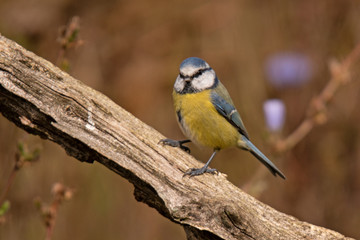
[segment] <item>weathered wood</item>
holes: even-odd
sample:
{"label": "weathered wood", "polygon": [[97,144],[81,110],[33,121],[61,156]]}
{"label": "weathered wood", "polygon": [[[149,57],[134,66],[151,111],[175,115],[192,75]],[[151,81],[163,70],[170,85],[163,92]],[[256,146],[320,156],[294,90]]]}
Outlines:
{"label": "weathered wood", "polygon": [[164,136],[134,117],[105,96],[80,82],[47,61],[26,50],[12,41],[0,35],[0,111],[8,119],[27,131],[60,144],[68,154],[82,161],[91,163],[97,161],[130,181],[135,186],[134,197],[159,211],[162,215],[174,222],[183,225],[189,239],[346,239],[342,234],[307,223],[277,211],[253,198],[229,182],[224,175],[206,175],[191,178],[183,177],[183,173],[189,168],[203,165],[181,150],[163,146],[158,143]]}

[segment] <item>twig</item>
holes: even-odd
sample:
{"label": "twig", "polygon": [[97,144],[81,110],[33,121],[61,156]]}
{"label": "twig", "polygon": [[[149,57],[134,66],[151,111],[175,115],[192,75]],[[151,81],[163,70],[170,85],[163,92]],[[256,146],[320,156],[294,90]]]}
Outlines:
{"label": "twig", "polygon": [[282,140],[275,142],[274,148],[277,153],[282,153],[291,149],[301,141],[315,126],[323,124],[327,121],[327,117],[326,108],[328,104],[333,98],[338,89],[350,81],[350,71],[355,62],[359,59],[360,55],[360,43],[358,43],[356,47],[352,50],[344,60],[340,63],[336,61],[330,61],[329,67],[331,74],[331,78],[320,94],[313,99],[310,104],[307,116],[299,126],[286,138]]}
{"label": "twig", "polygon": [[[334,60],[329,63],[329,69],[331,74],[331,78],[328,83],[320,93],[320,94],[313,99],[310,104],[308,109],[307,116],[299,126],[286,138],[281,140],[277,136],[276,140],[271,141],[274,146],[274,150],[277,154],[281,154],[291,149],[299,143],[315,126],[323,124],[327,121],[326,107],[340,87],[350,81],[350,72],[351,68],[360,56],[360,43],[356,45],[356,46],[341,63]],[[261,180],[264,178],[266,173],[265,168],[260,167],[249,181],[241,187],[243,190],[255,196],[259,196],[262,192],[261,189],[266,189],[265,182]]]}
{"label": "twig", "polygon": [[80,28],[80,18],[77,16],[73,16],[67,26],[62,26],[59,30],[59,35],[57,41],[59,42],[60,46],[57,59],[56,62],[58,66],[62,69],[66,71],[69,69],[69,64],[67,59],[66,56],[67,51],[71,48],[77,47],[82,45],[83,44],[83,40],[81,40],[79,36]]}
{"label": "twig", "polygon": [[14,167],[8,179],[4,190],[2,194],[1,193],[0,202],[0,206],[2,206],[3,202],[4,202],[6,197],[13,182],[15,178],[17,171]]}
{"label": "twig", "polygon": [[15,155],[15,164],[12,171],[11,172],[5,187],[5,189],[1,195],[0,200],[0,206],[2,206],[3,202],[8,194],[9,190],[12,185],[16,175],[18,171],[19,170],[27,163],[36,162],[39,158],[39,149],[35,149],[34,151],[30,152],[28,151],[26,146],[22,143],[18,143],[18,149]]}
{"label": "twig", "polygon": [[55,225],[55,223],[58,211],[61,204],[62,204],[64,200],[69,200],[73,197],[74,191],[74,190],[68,187],[67,187],[61,183],[55,183],[53,186],[51,191],[53,195],[53,199],[50,205],[47,205],[42,202],[40,198],[35,199],[35,203],[40,212],[44,222],[44,224],[46,227],[46,235],[45,240],[51,240],[53,233]]}

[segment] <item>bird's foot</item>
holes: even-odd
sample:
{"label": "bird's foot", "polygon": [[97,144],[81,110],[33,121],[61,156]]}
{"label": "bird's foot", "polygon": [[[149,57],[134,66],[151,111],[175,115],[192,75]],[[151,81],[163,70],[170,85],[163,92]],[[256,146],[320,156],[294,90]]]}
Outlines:
{"label": "bird's foot", "polygon": [[217,174],[219,173],[217,169],[210,168],[206,168],[202,167],[204,168],[191,168],[186,171],[183,176],[184,177],[188,175],[191,177],[201,175],[205,173]]}
{"label": "bird's foot", "polygon": [[162,139],[158,142],[164,145],[167,145],[173,147],[178,147],[187,152],[190,153],[190,148],[186,146],[182,145],[185,143],[190,142],[190,140],[181,140],[181,141],[170,139]]}

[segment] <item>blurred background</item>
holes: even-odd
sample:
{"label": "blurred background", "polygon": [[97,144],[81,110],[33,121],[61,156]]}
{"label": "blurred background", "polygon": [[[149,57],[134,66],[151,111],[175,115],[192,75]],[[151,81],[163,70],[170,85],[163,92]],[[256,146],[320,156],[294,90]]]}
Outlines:
{"label": "blurred background", "polygon": [[[352,81],[338,91],[327,110],[327,123],[315,128],[294,148],[282,155],[273,155],[271,139],[275,137],[285,137],[295,130],[305,117],[311,99],[319,93],[330,79],[328,64],[332,58],[342,60],[360,40],[360,2],[354,0],[252,1],[209,1],[199,0],[167,1],[163,0],[149,1],[141,0],[129,1],[111,0],[107,1],[83,0],[0,0],[0,33],[54,64],[58,63],[62,50],[58,40],[59,32],[76,15],[80,20],[79,44],[65,51],[66,69],[71,75],[106,95],[118,104],[169,138],[184,139],[177,125],[171,99],[172,87],[178,73],[179,64],[187,57],[196,56],[205,59],[215,70],[219,78],[228,89],[241,115],[253,142],[288,176],[286,182],[267,173],[254,181],[253,177],[264,167],[249,153],[233,149],[222,151],[212,163],[213,167],[226,174],[231,182],[247,191],[275,209],[311,223],[335,230],[350,237],[360,238],[360,112],[358,108],[360,97],[359,69],[353,68]],[[34,205],[34,199],[39,198],[48,204],[52,201],[51,189],[55,182],[59,182],[74,189],[73,197],[59,207],[52,239],[185,239],[185,233],[181,227],[164,218],[154,210],[134,199],[132,185],[98,163],[90,164],[82,163],[68,156],[62,148],[53,143],[28,134],[1,116],[0,123],[0,194],[4,191],[13,168],[19,140],[31,149],[40,149],[40,157],[38,161],[19,170],[6,197],[12,206],[0,222],[0,239],[44,239],[46,231],[39,212]],[[190,144],[194,156],[205,163],[212,150],[199,148]]]}

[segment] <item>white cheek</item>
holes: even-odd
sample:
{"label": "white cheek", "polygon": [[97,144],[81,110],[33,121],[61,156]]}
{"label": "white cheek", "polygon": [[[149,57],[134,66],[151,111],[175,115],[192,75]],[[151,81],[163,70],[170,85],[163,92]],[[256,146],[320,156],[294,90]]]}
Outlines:
{"label": "white cheek", "polygon": [[194,88],[200,90],[200,91],[211,87],[214,84],[215,80],[215,74],[213,70],[209,71],[207,71],[202,74],[198,77],[194,79],[193,78],[192,84]]}
{"label": "white cheek", "polygon": [[178,76],[176,80],[174,85],[174,89],[178,92],[182,91],[184,89],[185,83],[183,79],[179,76]]}

